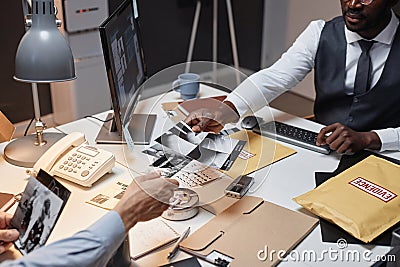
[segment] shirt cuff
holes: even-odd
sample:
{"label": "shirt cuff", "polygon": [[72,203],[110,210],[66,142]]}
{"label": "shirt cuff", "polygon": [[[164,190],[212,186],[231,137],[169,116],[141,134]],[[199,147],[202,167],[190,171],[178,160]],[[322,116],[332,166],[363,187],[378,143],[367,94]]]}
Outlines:
{"label": "shirt cuff", "polygon": [[232,103],[235,107],[238,112],[239,116],[242,117],[249,109],[247,104],[239,95],[234,92],[231,92],[224,101],[228,101]]}
{"label": "shirt cuff", "polygon": [[[109,240],[112,244],[109,245],[113,245],[116,240],[124,240],[125,236],[126,236],[125,227],[121,218],[118,212],[112,210],[108,212],[103,216],[103,217],[89,227],[87,230],[91,231],[94,235],[99,236],[104,236],[104,233],[105,229],[109,232],[110,233],[106,236],[110,236]],[[108,226],[113,226],[111,227],[107,227],[105,228],[105,225]]]}
{"label": "shirt cuff", "polygon": [[400,150],[400,145],[399,130],[398,129],[390,128],[386,128],[388,129],[376,130],[372,131],[377,134],[381,141],[382,146],[381,147],[380,152],[387,150]]}

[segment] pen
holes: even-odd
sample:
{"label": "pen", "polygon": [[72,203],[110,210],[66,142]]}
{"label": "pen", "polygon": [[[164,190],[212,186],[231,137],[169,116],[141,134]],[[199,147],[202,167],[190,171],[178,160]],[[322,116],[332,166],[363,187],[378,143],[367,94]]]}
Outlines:
{"label": "pen", "polygon": [[179,244],[187,237],[190,232],[190,227],[188,227],[180,237],[176,243],[172,250],[169,254],[167,258],[169,260],[171,260],[176,254],[179,248]]}

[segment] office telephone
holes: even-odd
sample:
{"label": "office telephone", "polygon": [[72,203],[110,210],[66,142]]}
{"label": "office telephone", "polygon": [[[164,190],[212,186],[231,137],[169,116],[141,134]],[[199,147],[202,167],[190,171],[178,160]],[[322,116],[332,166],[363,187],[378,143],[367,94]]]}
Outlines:
{"label": "office telephone", "polygon": [[115,156],[110,152],[88,145],[86,141],[83,133],[78,132],[74,132],[64,137],[48,149],[39,159],[35,164],[32,171],[26,171],[30,174],[34,176],[42,169],[52,175],[68,180],[86,187],[90,187],[96,181],[104,175],[112,170],[115,165]]}

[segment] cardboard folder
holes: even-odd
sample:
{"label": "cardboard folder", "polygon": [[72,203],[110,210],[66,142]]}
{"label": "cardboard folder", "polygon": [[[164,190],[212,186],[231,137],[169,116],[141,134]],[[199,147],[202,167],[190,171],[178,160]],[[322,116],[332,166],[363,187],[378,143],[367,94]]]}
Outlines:
{"label": "cardboard folder", "polygon": [[246,196],[207,223],[181,243],[180,248],[189,253],[214,263],[220,261],[224,262],[227,258],[231,259],[229,266],[233,267],[238,266],[273,266],[279,263],[278,257],[261,261],[258,256],[260,250],[264,250],[267,245],[268,251],[275,250],[275,251],[284,250],[288,253],[292,249],[316,226],[318,219],[309,216],[298,212],[287,209],[259,198]]}
{"label": "cardboard folder", "polygon": [[6,141],[10,141],[14,133],[16,128],[15,127],[0,110],[0,143]]}

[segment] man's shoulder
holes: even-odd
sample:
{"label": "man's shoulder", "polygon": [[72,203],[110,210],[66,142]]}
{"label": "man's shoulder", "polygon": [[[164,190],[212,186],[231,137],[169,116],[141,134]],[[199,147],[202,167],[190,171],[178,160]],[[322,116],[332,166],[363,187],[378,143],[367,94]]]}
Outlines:
{"label": "man's shoulder", "polygon": [[329,20],[325,20],[321,19],[317,20],[314,20],[310,22],[308,28],[315,31],[320,31],[327,27],[327,26],[332,25],[335,27],[338,26],[342,26],[344,23],[343,17],[342,16],[338,16]]}
{"label": "man's shoulder", "polygon": [[344,20],[342,16],[338,16],[328,21],[326,21],[322,30],[323,31],[329,30],[340,31],[343,29],[344,29],[344,24],[345,26]]}

